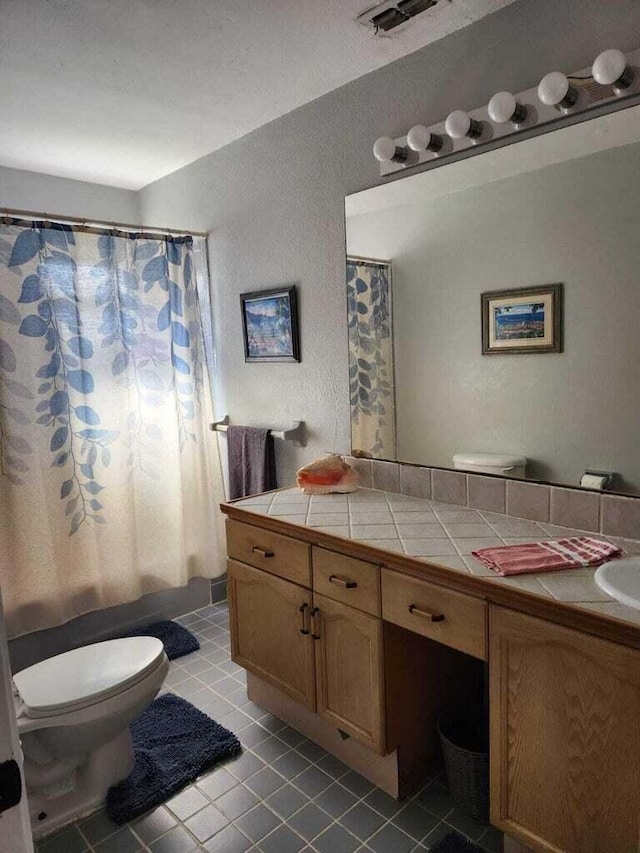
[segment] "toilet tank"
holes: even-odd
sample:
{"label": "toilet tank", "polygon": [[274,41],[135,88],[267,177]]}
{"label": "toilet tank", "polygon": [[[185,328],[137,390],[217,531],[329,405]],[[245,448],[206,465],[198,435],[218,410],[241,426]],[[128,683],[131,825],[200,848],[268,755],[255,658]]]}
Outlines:
{"label": "toilet tank", "polygon": [[503,453],[468,453],[454,453],[453,460],[455,468],[475,473],[486,473],[511,477],[525,477],[527,459],[521,456]]}

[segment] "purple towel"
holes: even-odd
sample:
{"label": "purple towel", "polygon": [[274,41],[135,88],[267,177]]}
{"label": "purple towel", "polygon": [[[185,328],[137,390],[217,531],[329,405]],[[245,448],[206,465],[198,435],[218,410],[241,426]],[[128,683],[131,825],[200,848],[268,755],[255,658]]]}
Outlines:
{"label": "purple towel", "polygon": [[257,494],[277,488],[274,443],[269,430],[260,428],[239,426],[229,426],[227,430],[229,475],[229,490],[231,499]]}

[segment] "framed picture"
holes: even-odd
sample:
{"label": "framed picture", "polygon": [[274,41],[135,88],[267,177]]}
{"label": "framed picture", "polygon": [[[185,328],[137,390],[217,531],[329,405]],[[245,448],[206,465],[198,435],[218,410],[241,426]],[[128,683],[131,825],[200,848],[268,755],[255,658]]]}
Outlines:
{"label": "framed picture", "polygon": [[562,333],[563,285],[559,283],[530,288],[522,288],[481,293],[482,343],[482,354],[538,353],[562,352]]}
{"label": "framed picture", "polygon": [[240,294],[243,325],[245,356],[245,362],[300,362],[297,314],[296,291],[294,284],[286,287]]}

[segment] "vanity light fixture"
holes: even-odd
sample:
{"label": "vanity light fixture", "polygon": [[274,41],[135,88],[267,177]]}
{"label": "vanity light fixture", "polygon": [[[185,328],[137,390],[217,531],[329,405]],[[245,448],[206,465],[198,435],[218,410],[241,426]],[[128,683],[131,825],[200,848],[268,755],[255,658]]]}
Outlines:
{"label": "vanity light fixture", "polygon": [[376,159],[382,163],[388,162],[403,163],[407,160],[408,154],[407,149],[397,145],[393,139],[389,137],[381,137],[375,141],[373,148],[373,152]]}
{"label": "vanity light fixture", "polygon": [[510,122],[517,126],[523,122],[527,116],[527,107],[517,101],[515,97],[511,92],[503,91],[495,94],[488,103],[488,113],[491,120],[496,123],[501,124]]}
{"label": "vanity light fixture", "polygon": [[553,106],[562,111],[566,111],[575,105],[578,99],[579,93],[577,88],[570,84],[569,79],[561,72],[555,71],[549,73],[542,78],[537,90],[540,101],[547,106]]}
{"label": "vanity light fixture", "polygon": [[[553,71],[542,78],[538,86],[519,93],[501,91],[494,94],[488,104],[469,113],[459,110],[452,111],[444,121],[428,127],[421,124],[413,126],[405,135],[396,138],[382,137],[374,144],[374,154],[380,165],[380,176],[386,176],[411,167],[435,168],[450,156],[457,156],[476,146],[510,144],[515,134],[541,132],[544,126],[556,123],[560,115],[568,115],[570,121],[584,113],[610,108],[617,99],[630,106],[640,104],[640,49],[625,54],[618,49],[606,49],[599,54],[592,65],[567,75],[559,71]],[[382,0],[385,8],[397,3],[398,8],[405,9],[405,0]],[[406,0],[406,9],[413,8],[413,0]],[[422,0],[415,0],[417,9]]]}
{"label": "vanity light fixture", "polygon": [[627,64],[626,57],[622,51],[615,49],[609,49],[600,53],[593,64],[592,73],[595,81],[601,85],[612,85],[615,93],[619,95],[631,86],[635,76],[633,68]]}
{"label": "vanity light fixture", "polygon": [[429,151],[437,154],[442,149],[443,141],[440,135],[431,133],[424,125],[415,125],[407,132],[407,144],[410,149],[416,152]]}
{"label": "vanity light fixture", "polygon": [[465,112],[461,110],[457,110],[450,113],[445,122],[445,129],[447,134],[454,139],[461,139],[468,137],[473,140],[481,136],[483,129],[483,123],[472,118]]}

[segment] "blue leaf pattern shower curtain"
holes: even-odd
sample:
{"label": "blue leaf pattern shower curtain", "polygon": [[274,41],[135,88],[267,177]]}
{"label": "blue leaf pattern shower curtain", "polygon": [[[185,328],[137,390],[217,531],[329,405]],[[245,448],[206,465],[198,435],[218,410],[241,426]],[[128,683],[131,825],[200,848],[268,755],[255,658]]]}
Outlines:
{"label": "blue leaf pattern shower curtain", "polygon": [[397,459],[395,415],[395,390],[392,313],[391,308],[391,267],[389,262],[347,257],[347,285],[350,395],[351,407],[351,434],[353,451],[373,458]]}
{"label": "blue leaf pattern shower curtain", "polygon": [[58,624],[89,610],[133,600],[144,593],[184,585],[194,575],[214,576],[222,572],[217,501],[222,497],[220,472],[208,429],[212,408],[191,238],[168,239],[114,232],[96,233],[63,225],[12,221],[0,226],[0,574],[10,632],[14,635]]}

